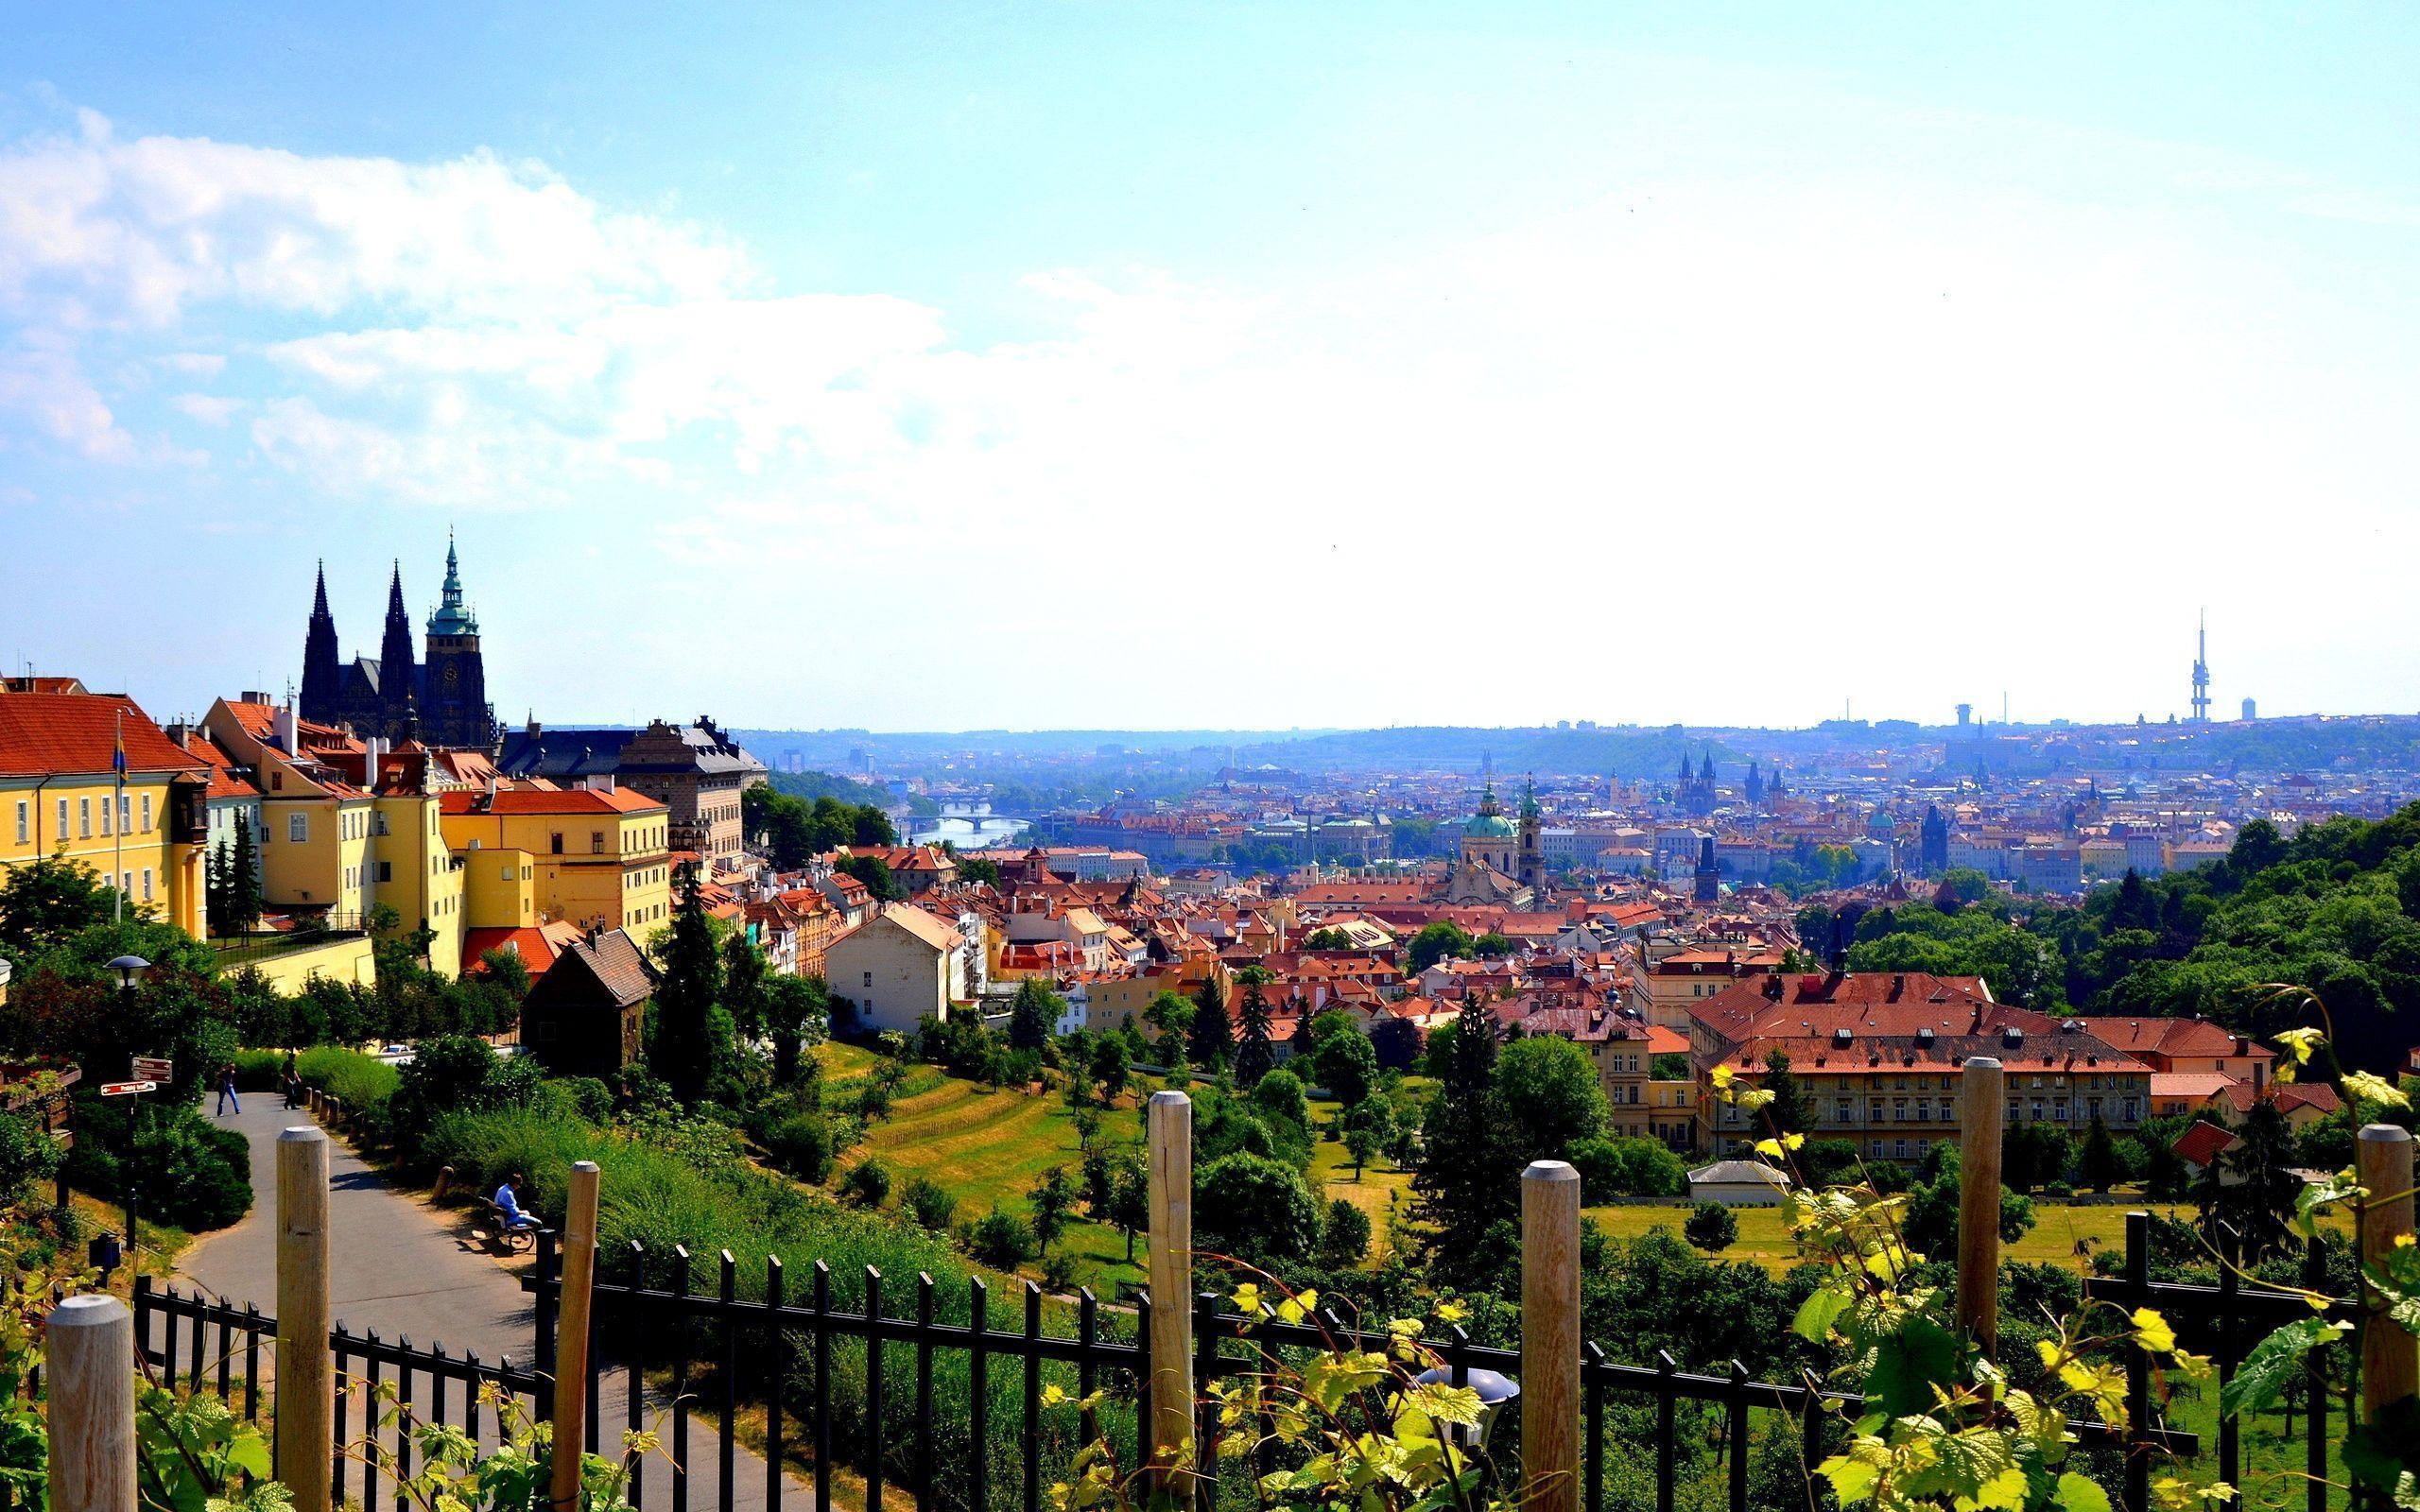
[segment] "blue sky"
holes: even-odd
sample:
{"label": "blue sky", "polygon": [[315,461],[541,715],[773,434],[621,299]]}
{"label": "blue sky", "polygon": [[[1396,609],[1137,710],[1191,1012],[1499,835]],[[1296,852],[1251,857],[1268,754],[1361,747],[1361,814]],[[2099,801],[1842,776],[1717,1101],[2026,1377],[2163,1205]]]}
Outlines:
{"label": "blue sky", "polygon": [[163,715],[295,675],[313,560],[323,556],[348,647],[372,650],[390,558],[417,606],[432,600],[449,524],[485,623],[499,713],[562,720],[714,713],[736,724],[906,728],[1809,719],[2011,704],[2020,716],[2161,717],[2182,706],[2193,612],[2208,603],[2221,708],[2249,694],[2269,713],[2409,708],[2420,653],[2403,578],[2420,534],[2412,498],[2420,24],[2394,8],[1455,7],[717,7],[36,8],[0,9],[0,655],[129,688]]}

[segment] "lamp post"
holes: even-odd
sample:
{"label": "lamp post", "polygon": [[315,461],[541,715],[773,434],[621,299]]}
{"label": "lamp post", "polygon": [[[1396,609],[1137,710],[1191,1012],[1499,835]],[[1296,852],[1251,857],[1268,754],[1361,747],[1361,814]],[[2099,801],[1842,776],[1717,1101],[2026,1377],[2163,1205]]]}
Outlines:
{"label": "lamp post", "polygon": [[[139,1251],[136,1188],[131,1173],[139,1098],[138,1094],[129,1097],[129,1141],[128,1159],[121,1167],[126,1173],[124,1234],[126,1246],[130,1256]],[[129,997],[137,989],[141,978],[151,963],[142,957],[130,954],[113,959],[107,965],[118,973],[120,993]]]}

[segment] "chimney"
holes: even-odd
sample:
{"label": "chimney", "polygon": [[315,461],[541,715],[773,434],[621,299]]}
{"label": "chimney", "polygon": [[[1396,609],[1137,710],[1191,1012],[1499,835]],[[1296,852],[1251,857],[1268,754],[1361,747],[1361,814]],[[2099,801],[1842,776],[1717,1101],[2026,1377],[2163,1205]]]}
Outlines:
{"label": "chimney", "polygon": [[274,743],[289,757],[299,755],[299,717],[293,704],[289,702],[278,708],[274,720]]}

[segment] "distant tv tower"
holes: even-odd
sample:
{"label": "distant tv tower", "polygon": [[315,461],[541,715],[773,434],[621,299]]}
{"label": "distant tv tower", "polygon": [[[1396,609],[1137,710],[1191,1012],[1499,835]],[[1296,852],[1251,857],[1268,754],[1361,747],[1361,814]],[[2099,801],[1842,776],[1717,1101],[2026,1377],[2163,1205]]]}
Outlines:
{"label": "distant tv tower", "polygon": [[2192,670],[2191,723],[2208,724],[2211,700],[2209,695],[2210,679],[2206,660],[2206,610],[2201,613],[2197,635],[2197,652]]}

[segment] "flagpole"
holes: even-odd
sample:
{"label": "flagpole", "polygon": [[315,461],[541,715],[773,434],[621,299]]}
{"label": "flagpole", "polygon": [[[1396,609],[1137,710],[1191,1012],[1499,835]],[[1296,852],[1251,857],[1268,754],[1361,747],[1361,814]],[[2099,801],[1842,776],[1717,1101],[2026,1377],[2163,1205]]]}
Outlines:
{"label": "flagpole", "polygon": [[125,874],[123,864],[125,763],[123,741],[123,709],[116,712],[115,739],[113,760],[114,788],[112,833],[113,837],[116,875],[114,879],[112,913],[112,923],[121,922],[125,889]]}

